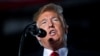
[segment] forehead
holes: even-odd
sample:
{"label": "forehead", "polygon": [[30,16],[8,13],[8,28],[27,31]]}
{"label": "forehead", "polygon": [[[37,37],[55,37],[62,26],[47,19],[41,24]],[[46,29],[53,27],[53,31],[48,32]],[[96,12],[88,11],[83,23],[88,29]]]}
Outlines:
{"label": "forehead", "polygon": [[47,11],[42,13],[39,15],[37,22],[38,21],[39,21],[45,18],[50,17],[58,17],[58,14],[56,12],[52,11]]}

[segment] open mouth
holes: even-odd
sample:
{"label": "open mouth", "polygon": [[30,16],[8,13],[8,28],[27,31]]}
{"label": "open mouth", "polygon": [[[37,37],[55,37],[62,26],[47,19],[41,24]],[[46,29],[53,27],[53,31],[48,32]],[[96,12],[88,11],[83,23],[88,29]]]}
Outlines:
{"label": "open mouth", "polygon": [[56,30],[52,29],[54,30],[50,30],[49,35],[52,36],[56,35]]}

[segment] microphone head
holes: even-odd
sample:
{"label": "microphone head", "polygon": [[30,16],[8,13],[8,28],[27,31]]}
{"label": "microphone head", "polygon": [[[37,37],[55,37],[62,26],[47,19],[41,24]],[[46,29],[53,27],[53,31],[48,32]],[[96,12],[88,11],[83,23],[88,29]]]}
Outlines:
{"label": "microphone head", "polygon": [[41,37],[42,38],[46,36],[47,34],[45,30],[41,29],[39,29],[38,37]]}
{"label": "microphone head", "polygon": [[30,25],[29,26],[27,31],[30,33],[32,34],[30,35],[36,36],[37,34],[37,36],[42,38],[46,36],[46,34],[47,34],[45,30],[41,29],[36,26],[36,23],[34,23]]}

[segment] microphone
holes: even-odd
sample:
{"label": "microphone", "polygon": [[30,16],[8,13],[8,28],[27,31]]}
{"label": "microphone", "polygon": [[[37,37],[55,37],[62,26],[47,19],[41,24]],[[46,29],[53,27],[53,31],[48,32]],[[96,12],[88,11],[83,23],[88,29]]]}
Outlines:
{"label": "microphone", "polygon": [[34,36],[37,36],[41,38],[45,37],[47,33],[46,31],[42,29],[37,27],[36,22],[34,22],[26,26],[22,34],[20,41],[19,47],[18,56],[22,56],[22,50],[25,38],[28,34],[29,33]]}
{"label": "microphone", "polygon": [[47,34],[45,30],[42,29],[37,27],[36,22],[32,22],[34,23],[30,24],[26,27],[26,31],[25,34],[26,36],[28,32],[29,33],[34,36],[37,36],[42,38],[46,36],[46,34]]}

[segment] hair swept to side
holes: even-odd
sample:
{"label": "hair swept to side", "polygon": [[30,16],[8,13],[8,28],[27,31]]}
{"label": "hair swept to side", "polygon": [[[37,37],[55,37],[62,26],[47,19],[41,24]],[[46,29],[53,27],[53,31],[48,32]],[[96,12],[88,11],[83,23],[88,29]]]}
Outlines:
{"label": "hair swept to side", "polygon": [[38,20],[39,15],[46,11],[53,11],[57,13],[62,14],[63,10],[63,8],[59,5],[57,5],[53,3],[48,3],[50,4],[47,4],[40,8],[39,11],[34,14],[33,20],[36,21]]}

